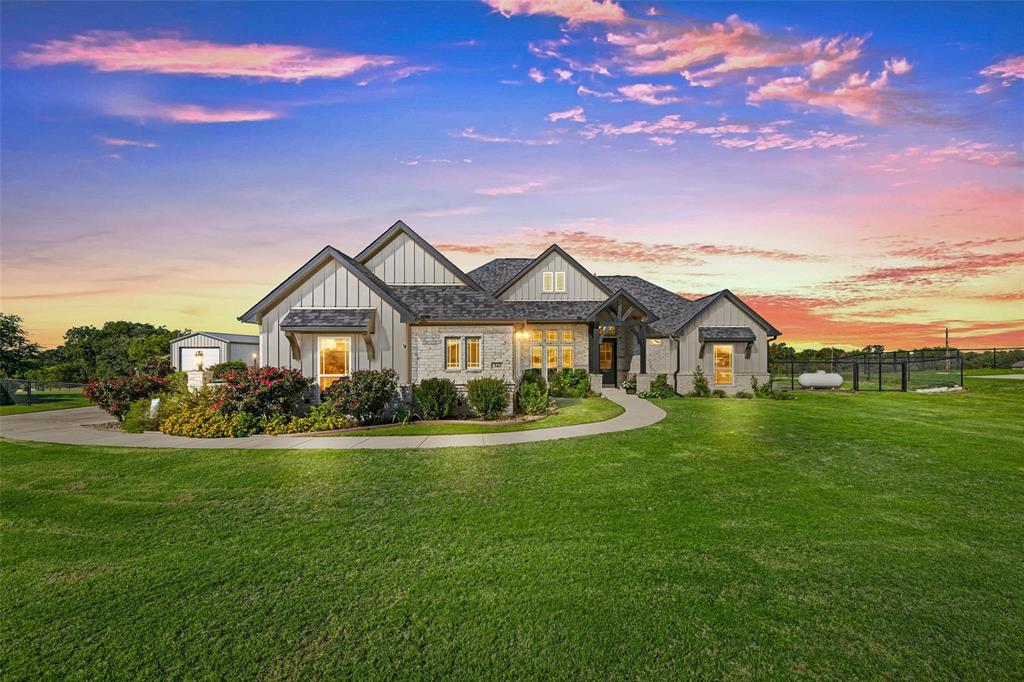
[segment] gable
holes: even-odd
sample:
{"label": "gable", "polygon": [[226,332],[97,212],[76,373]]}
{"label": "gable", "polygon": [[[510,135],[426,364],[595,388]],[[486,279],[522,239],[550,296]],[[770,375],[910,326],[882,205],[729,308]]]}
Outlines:
{"label": "gable", "polygon": [[[610,290],[559,247],[553,245],[495,293],[501,300],[514,301],[585,300],[594,301],[603,301],[611,294]],[[544,272],[558,273],[565,272],[565,292],[544,292]]]}
{"label": "gable", "polygon": [[464,285],[477,289],[479,285],[403,222],[399,220],[356,256],[356,260],[386,284],[411,285],[417,284]]}
{"label": "gable", "polygon": [[712,301],[685,323],[682,335],[690,335],[699,334],[699,329],[703,327],[748,327],[755,332],[759,340],[769,335],[777,335],[777,331],[735,296],[728,296],[722,291],[722,295],[716,295]]}
{"label": "gable", "polygon": [[243,322],[258,322],[265,313],[283,300],[307,307],[349,307],[366,306],[371,298],[380,300],[396,310],[406,322],[414,317],[407,307],[400,303],[382,282],[364,267],[336,249],[327,246],[238,319]]}

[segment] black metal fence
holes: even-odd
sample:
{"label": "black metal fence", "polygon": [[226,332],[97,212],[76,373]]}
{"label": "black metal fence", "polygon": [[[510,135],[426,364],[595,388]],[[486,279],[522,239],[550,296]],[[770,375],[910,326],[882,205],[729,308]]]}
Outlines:
{"label": "black metal fence", "polygon": [[51,382],[22,379],[0,378],[0,390],[3,394],[2,398],[5,403],[9,400],[14,404],[35,404],[48,402],[74,395],[81,395],[83,384],[67,382]]}
{"label": "black metal fence", "polygon": [[778,387],[795,390],[806,387],[800,385],[800,375],[822,372],[841,375],[842,381],[841,390],[865,391],[913,391],[932,388],[963,386],[963,361],[958,351],[951,349],[947,351],[899,351],[879,353],[862,353],[843,356],[830,361],[804,361],[793,359],[778,359],[772,362],[771,371]]}

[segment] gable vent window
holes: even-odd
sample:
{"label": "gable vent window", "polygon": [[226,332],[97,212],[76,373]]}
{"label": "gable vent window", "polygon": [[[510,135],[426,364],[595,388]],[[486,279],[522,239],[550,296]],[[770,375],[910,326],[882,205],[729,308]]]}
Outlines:
{"label": "gable vent window", "polygon": [[543,272],[543,292],[549,293],[554,291],[554,273],[549,271],[547,272]]}
{"label": "gable vent window", "polygon": [[554,292],[566,292],[566,274],[563,270],[555,273],[554,286]]}
{"label": "gable vent window", "polygon": [[461,369],[461,340],[457,338],[446,338],[446,369],[452,370]]}
{"label": "gable vent window", "polygon": [[470,337],[466,339],[466,368],[469,370],[479,370],[482,368],[481,345],[481,338],[477,337]]}

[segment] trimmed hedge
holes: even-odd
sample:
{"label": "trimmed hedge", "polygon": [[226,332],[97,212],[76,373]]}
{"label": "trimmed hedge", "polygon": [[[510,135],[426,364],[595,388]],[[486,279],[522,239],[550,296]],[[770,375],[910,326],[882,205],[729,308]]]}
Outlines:
{"label": "trimmed hedge", "polygon": [[441,377],[424,379],[413,387],[413,393],[417,415],[424,420],[436,420],[448,418],[458,402],[458,397],[455,385],[450,379]]}
{"label": "trimmed hedge", "polygon": [[468,381],[466,385],[468,403],[480,416],[487,420],[493,420],[503,415],[507,410],[509,403],[509,392],[504,380],[496,378],[484,377]]}

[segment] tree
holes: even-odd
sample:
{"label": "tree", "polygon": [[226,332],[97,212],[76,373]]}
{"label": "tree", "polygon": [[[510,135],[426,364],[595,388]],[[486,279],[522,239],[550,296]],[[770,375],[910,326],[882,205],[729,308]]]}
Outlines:
{"label": "tree", "polygon": [[131,375],[138,372],[162,374],[167,363],[161,360],[169,354],[170,340],[185,333],[150,324],[125,321],[109,321],[100,328],[93,326],[71,327],[65,334],[63,345],[46,353],[41,368],[35,372],[41,377],[59,377],[66,381],[82,381],[103,377]]}
{"label": "tree", "polygon": [[17,377],[31,367],[39,352],[39,344],[29,341],[26,333],[22,325],[22,318],[15,314],[0,313],[0,376],[11,377]]}

